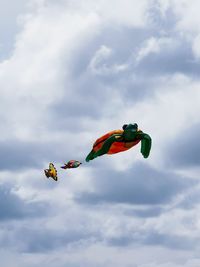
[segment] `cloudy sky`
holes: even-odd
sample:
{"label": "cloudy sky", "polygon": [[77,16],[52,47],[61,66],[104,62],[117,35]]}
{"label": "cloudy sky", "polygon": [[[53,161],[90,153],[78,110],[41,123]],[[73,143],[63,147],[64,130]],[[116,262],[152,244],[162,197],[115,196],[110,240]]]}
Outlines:
{"label": "cloudy sky", "polygon": [[[200,3],[196,0],[95,0],[0,0],[0,150],[0,255],[2,266],[17,267],[86,267],[200,267],[200,183],[199,179],[200,163],[200,80],[199,76],[200,64]],[[120,129],[124,123],[138,123],[140,129],[149,134],[154,142],[149,159],[144,159],[140,153],[140,145],[129,151],[117,155],[100,157],[88,163],[83,160],[90,151],[93,143],[99,136],[113,129]],[[43,170],[48,167],[49,162],[53,162],[58,170],[59,182],[54,182],[45,178]],[[80,168],[66,171],[60,169],[61,164],[71,159],[76,159],[83,162]]]}

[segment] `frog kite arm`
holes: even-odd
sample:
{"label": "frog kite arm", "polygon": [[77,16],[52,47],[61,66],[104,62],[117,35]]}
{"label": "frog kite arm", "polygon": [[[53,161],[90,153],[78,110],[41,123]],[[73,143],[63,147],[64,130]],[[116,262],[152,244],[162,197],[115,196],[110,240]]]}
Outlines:
{"label": "frog kite arm", "polygon": [[141,139],[141,152],[144,158],[148,158],[151,148],[151,144],[152,142],[151,137],[147,134],[142,134]]}

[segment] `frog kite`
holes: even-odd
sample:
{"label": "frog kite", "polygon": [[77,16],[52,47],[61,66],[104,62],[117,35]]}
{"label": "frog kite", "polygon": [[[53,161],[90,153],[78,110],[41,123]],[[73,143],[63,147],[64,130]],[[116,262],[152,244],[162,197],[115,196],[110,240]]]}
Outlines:
{"label": "frog kite", "polygon": [[104,135],[96,140],[91,151],[88,155],[85,160],[87,162],[105,154],[113,154],[125,151],[131,148],[136,145],[141,141],[141,152],[144,158],[148,158],[151,148],[151,137],[147,134],[138,129],[138,125],[136,123],[132,124],[127,124],[123,125],[122,130],[115,130],[108,133]]}

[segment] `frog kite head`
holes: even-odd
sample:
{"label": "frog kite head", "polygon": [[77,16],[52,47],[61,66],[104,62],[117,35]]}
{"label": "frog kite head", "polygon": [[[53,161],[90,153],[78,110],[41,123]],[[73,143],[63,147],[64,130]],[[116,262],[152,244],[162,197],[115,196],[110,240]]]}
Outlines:
{"label": "frog kite head", "polygon": [[122,127],[124,131],[123,134],[124,140],[127,141],[131,141],[135,139],[138,131],[138,126],[135,122],[134,124],[126,124],[122,126],[124,127]]}

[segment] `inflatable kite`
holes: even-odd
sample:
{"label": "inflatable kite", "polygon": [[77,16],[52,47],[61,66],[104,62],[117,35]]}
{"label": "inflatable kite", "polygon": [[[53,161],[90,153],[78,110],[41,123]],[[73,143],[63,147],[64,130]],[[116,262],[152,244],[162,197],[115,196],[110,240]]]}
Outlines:
{"label": "inflatable kite", "polygon": [[134,124],[128,124],[123,125],[122,130],[115,130],[108,133],[104,135],[96,140],[93,146],[93,148],[86,158],[86,162],[88,162],[99,156],[106,154],[113,154],[125,151],[131,148],[136,145],[141,141],[141,152],[144,158],[148,158],[151,148],[151,137],[147,134],[138,129],[138,125],[136,123]]}
{"label": "inflatable kite", "polygon": [[71,160],[67,163],[63,165],[65,166],[61,166],[61,168],[66,169],[71,168],[75,168],[79,167],[82,163],[78,161],[75,160]]}
{"label": "inflatable kite", "polygon": [[54,163],[49,163],[49,169],[45,169],[44,171],[47,178],[51,177],[52,178],[56,181],[58,180],[57,173],[57,171],[53,164]]}

